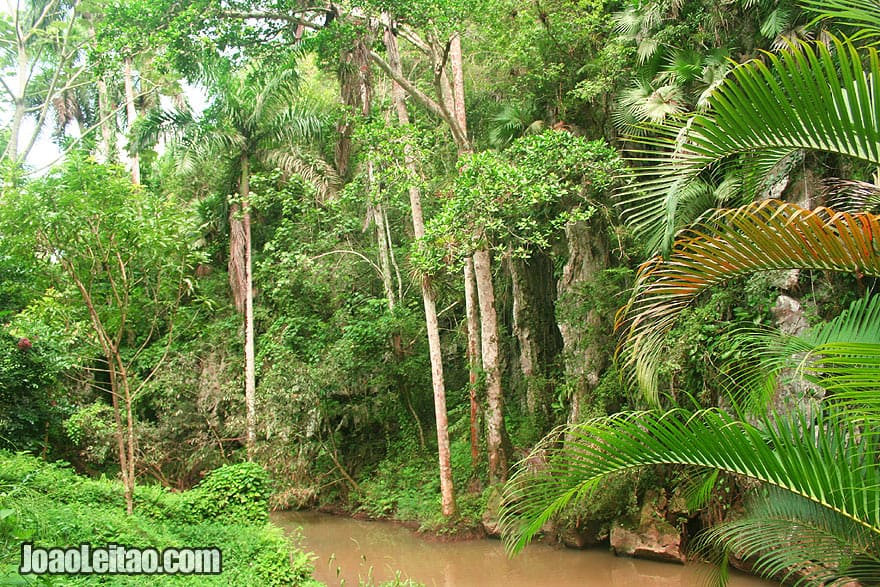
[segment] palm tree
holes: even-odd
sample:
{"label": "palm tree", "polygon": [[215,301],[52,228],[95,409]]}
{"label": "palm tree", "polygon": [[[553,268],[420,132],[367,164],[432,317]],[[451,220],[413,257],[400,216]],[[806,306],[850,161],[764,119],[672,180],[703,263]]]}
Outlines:
{"label": "palm tree", "polygon": [[[747,516],[708,530],[702,541],[755,561],[755,570],[769,577],[783,577],[812,585],[880,582],[880,470],[877,432],[880,424],[880,326],[878,297],[858,302],[836,320],[809,333],[803,340],[790,339],[759,354],[763,376],[771,379],[782,365],[791,365],[793,352],[801,353],[794,364],[826,394],[809,409],[798,408],[786,413],[752,414],[749,421],[718,409],[632,412],[594,420],[562,430],[544,441],[548,466],[534,471],[534,459],[524,461],[506,488],[502,516],[504,537],[512,551],[522,548],[547,519],[572,500],[586,498],[612,474],[654,465],[679,465],[700,471],[735,473],[761,482]],[[795,150],[816,149],[880,164],[880,131],[877,124],[879,57],[874,48],[858,49],[851,39],[831,39],[831,45],[797,43],[774,55],[738,66],[710,98],[711,111],[692,117],[683,129],[671,127],[643,153],[653,166],[638,168],[624,198],[632,225],[643,228],[659,223],[662,233],[675,234],[668,258],[657,257],[641,265],[630,300],[618,313],[618,328],[624,336],[617,358],[655,404],[659,393],[656,374],[662,348],[658,343],[683,309],[708,288],[733,277],[770,269],[807,268],[851,272],[861,276],[880,276],[880,251],[875,243],[880,217],[867,213],[844,213],[825,208],[811,210],[772,200],[707,214],[700,223],[678,229],[676,210],[688,188],[720,170],[734,170],[746,194],[755,197],[768,171]],[[808,6],[832,12],[851,25],[877,21],[877,6],[858,0],[834,0],[822,5],[810,0]],[[858,37],[875,39],[880,28],[861,28]]]}
{"label": "palm tree", "polygon": [[305,144],[305,139],[317,137],[322,121],[301,100],[300,81],[296,66],[297,54],[292,53],[287,60],[275,65],[259,61],[251,61],[236,67],[226,61],[218,61],[205,67],[203,72],[212,102],[200,121],[185,112],[156,112],[137,129],[134,143],[142,145],[154,139],[162,127],[181,129],[184,154],[181,170],[188,173],[198,168],[216,170],[219,162],[235,182],[237,195],[230,203],[229,212],[230,245],[228,266],[230,286],[236,308],[244,314],[245,352],[246,445],[249,459],[253,457],[256,437],[256,378],[253,303],[250,180],[253,164],[280,169],[287,174],[300,176],[315,187],[321,196],[330,197],[340,182],[335,171]]}
{"label": "palm tree", "polygon": [[[550,454],[546,468],[535,472],[527,459],[506,487],[502,518],[508,547],[521,549],[549,518],[573,499],[584,499],[612,474],[653,465],[682,465],[698,470],[734,473],[763,482],[750,516],[709,530],[703,540],[722,545],[743,558],[757,558],[756,570],[770,577],[788,574],[812,585],[855,579],[874,585],[880,577],[880,473],[877,431],[880,418],[880,296],[858,301],[836,320],[796,339],[789,339],[775,352],[765,351],[766,374],[771,377],[782,365],[797,366],[828,395],[808,413],[802,410],[753,416],[752,424],[718,409],[633,412],[597,419],[552,434],[536,449]],[[812,211],[778,201],[766,201],[734,210],[721,211],[677,240],[671,258],[643,264],[632,299],[621,311],[625,339],[623,352],[636,353],[629,367],[644,384],[657,386],[653,374],[657,336],[671,327],[676,314],[702,291],[727,279],[750,272],[783,267],[806,267],[857,272],[880,277],[880,255],[873,244],[880,217],[867,213],[836,213],[825,208]],[[794,352],[807,353],[806,358],[793,359]]]}
{"label": "palm tree", "polygon": [[[634,229],[649,235],[655,244],[665,241],[667,250],[674,234],[686,226],[677,211],[693,197],[687,187],[712,175],[734,174],[741,180],[744,197],[753,197],[766,187],[768,175],[784,159],[803,150],[815,150],[854,158],[876,165],[880,162],[877,89],[875,81],[880,68],[877,52],[873,47],[861,49],[851,40],[831,37],[830,46],[819,42],[796,42],[776,54],[769,54],[736,67],[709,99],[710,111],[693,115],[683,126],[673,123],[656,126],[657,138],[642,140],[645,147],[632,162],[635,170],[632,185],[620,194],[625,219]],[[855,17],[840,7],[850,0],[840,0],[826,9],[825,15],[839,15],[851,22]],[[809,2],[808,7],[819,9],[818,3]],[[868,28],[862,27],[862,37],[869,34]]]}

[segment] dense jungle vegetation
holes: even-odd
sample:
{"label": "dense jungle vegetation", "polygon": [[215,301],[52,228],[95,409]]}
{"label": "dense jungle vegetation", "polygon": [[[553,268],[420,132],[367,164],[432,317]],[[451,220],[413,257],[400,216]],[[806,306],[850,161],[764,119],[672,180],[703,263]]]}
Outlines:
{"label": "dense jungle vegetation", "polygon": [[223,543],[231,558],[226,584],[308,584],[310,562],[265,522],[268,509],[317,508],[418,522],[426,532],[500,536],[514,553],[537,534],[577,547],[643,535],[648,527],[675,538],[675,559],[704,558],[747,568],[776,581],[809,585],[880,583],[880,400],[880,300],[873,292],[880,269],[880,117],[880,8],[865,0],[488,0],[305,2],[294,0],[19,0],[0,16],[4,126],[0,134],[0,563],[13,581],[21,540],[52,546],[84,542]]}

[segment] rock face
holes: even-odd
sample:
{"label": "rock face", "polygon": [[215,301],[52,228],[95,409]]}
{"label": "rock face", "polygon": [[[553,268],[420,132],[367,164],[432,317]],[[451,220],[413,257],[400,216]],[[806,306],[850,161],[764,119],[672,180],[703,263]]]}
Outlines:
{"label": "rock face", "polygon": [[635,529],[628,529],[618,523],[612,526],[610,538],[612,548],[617,555],[666,561],[684,563],[685,557],[681,549],[681,535],[664,521],[650,523],[646,525],[641,525]]}
{"label": "rock face", "polygon": [[483,530],[487,536],[497,538],[501,536],[501,531],[499,519],[499,512],[501,504],[501,494],[497,489],[493,489],[488,498],[486,508],[482,516],[481,523]]}
{"label": "rock face", "polygon": [[606,526],[603,534],[603,526],[599,522],[589,521],[575,528],[566,528],[558,532],[557,536],[557,540],[569,548],[583,549],[597,545],[608,539]]}
{"label": "rock face", "polygon": [[612,526],[610,536],[611,547],[617,555],[673,562],[684,563],[686,558],[683,552],[681,532],[668,522],[664,516],[667,510],[667,501],[664,495],[652,497],[647,496],[641,509],[638,525],[628,527],[616,521]]}

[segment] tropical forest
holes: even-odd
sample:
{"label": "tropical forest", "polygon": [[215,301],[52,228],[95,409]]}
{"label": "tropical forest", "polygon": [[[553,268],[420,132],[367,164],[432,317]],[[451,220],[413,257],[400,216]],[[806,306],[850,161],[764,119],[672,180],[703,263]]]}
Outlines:
{"label": "tropical forest", "polygon": [[6,0],[0,7],[0,585],[448,586],[880,586],[880,117],[880,3],[864,0]]}

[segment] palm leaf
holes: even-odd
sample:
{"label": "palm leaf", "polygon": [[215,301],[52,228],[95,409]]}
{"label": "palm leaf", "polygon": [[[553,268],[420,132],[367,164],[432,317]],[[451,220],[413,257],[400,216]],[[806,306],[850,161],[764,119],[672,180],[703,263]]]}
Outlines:
{"label": "palm leaf", "polygon": [[827,178],[822,181],[825,201],[829,207],[839,211],[857,212],[862,211],[877,212],[880,207],[880,187],[877,183],[876,175],[873,182],[866,182],[854,180],[846,180],[838,178]]}
{"label": "palm leaf", "polygon": [[862,57],[850,42],[832,39],[833,51],[823,44],[799,42],[777,54],[765,54],[766,62],[753,60],[734,68],[709,99],[710,111],[692,116],[684,128],[671,123],[654,127],[655,134],[649,139],[641,139],[644,148],[632,154],[632,180],[618,195],[624,218],[637,232],[665,231],[663,220],[668,200],[677,198],[685,186],[713,167],[737,157],[747,173],[760,179],[746,184],[754,197],[762,184],[760,177],[770,171],[775,163],[796,150],[820,150],[852,157],[876,164],[880,163],[880,129],[877,124],[880,104],[880,89],[874,80],[880,79],[880,62],[876,50],[868,49],[864,67]]}
{"label": "palm leaf", "polygon": [[688,231],[675,242],[672,255],[666,262],[659,256],[642,264],[639,269],[631,298],[618,312],[616,328],[625,336],[617,352],[634,371],[634,375],[648,399],[657,400],[657,368],[662,356],[661,340],[673,324],[678,313],[709,287],[735,277],[758,271],[798,268],[844,271],[864,275],[880,276],[880,262],[875,237],[880,234],[880,217],[865,213],[854,214],[840,213],[824,208],[811,211],[789,203],[768,200],[735,209],[719,211],[706,222]]}
{"label": "palm leaf", "polygon": [[342,182],[335,169],[319,156],[300,150],[275,148],[257,152],[257,157],[269,165],[276,167],[288,175],[298,175],[307,183],[313,186],[320,202],[325,202],[334,198],[341,186]]}
{"label": "palm leaf", "polygon": [[715,409],[693,412],[677,409],[666,412],[636,412],[604,417],[563,429],[545,439],[536,450],[547,455],[547,465],[536,470],[533,464],[538,457],[523,460],[505,488],[501,509],[502,536],[509,551],[516,552],[522,549],[548,519],[573,500],[587,499],[610,475],[653,465],[682,465],[722,471],[748,477],[801,497],[823,508],[830,508],[874,536],[880,533],[880,494],[876,490],[880,477],[874,453],[868,451],[869,442],[853,443],[854,426],[841,418],[794,412],[763,419],[761,429]]}
{"label": "palm leaf", "polygon": [[852,27],[856,30],[850,38],[854,41],[866,42],[870,44],[877,44],[880,40],[880,20],[878,6],[874,0],[801,0],[801,4],[809,10],[817,14],[816,21],[832,19],[841,25]]}
{"label": "palm leaf", "polygon": [[138,118],[132,126],[129,132],[128,150],[130,155],[152,148],[163,134],[172,139],[182,139],[186,129],[195,124],[195,120],[189,108],[176,108],[167,110],[158,108],[150,111],[144,116]]}
{"label": "palm leaf", "polygon": [[860,581],[864,584],[877,584],[880,577],[880,535],[839,512],[793,493],[776,489],[764,492],[750,503],[741,518],[714,526],[699,535],[695,551],[706,551],[711,549],[732,554],[742,559],[751,559],[751,565],[757,574],[795,585],[840,585]]}
{"label": "palm leaf", "polygon": [[740,329],[731,335],[732,344],[741,350],[740,355],[751,358],[746,365],[734,365],[732,378],[733,395],[740,404],[746,404],[754,411],[763,410],[775,391],[780,376],[785,370],[789,370],[828,391],[844,393],[851,399],[849,392],[864,393],[868,391],[880,392],[880,296],[870,296],[858,300],[832,320],[795,335],[786,335],[772,328]]}

